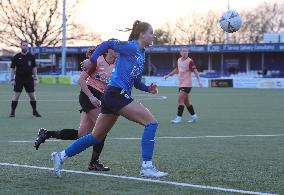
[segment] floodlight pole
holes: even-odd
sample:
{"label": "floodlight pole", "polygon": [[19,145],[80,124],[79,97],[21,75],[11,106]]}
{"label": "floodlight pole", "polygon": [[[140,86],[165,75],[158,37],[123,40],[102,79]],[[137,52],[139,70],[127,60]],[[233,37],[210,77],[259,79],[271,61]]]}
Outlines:
{"label": "floodlight pole", "polygon": [[[226,44],[229,44],[229,34],[227,31],[226,36]],[[227,0],[227,10],[230,10],[230,0]]]}
{"label": "floodlight pole", "polygon": [[230,9],[230,0],[227,1],[227,7],[229,11]]}
{"label": "floodlight pole", "polygon": [[[223,78],[224,70],[224,55],[222,52],[221,57],[221,75]],[[227,31],[225,34],[225,44],[229,44],[229,34]],[[230,10],[230,0],[227,0],[227,10]]]}
{"label": "floodlight pole", "polygon": [[66,74],[66,0],[63,0],[63,21],[62,28],[63,26],[62,33],[62,52],[61,59],[62,57],[61,66],[61,74],[64,75]]}

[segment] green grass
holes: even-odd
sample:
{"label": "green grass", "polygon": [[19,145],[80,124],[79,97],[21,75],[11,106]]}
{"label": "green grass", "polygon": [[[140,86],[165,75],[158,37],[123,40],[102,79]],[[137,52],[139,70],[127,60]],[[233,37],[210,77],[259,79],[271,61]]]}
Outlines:
{"label": "green grass", "polygon": [[[169,172],[170,176],[161,180],[196,184],[244,190],[284,194],[284,136],[269,137],[199,138],[191,139],[157,139],[154,162],[159,169]],[[177,104],[177,88],[159,88],[159,96],[167,96],[167,100],[141,100],[151,111],[160,123],[157,137],[178,137],[211,136],[284,134],[284,90],[232,89],[193,89],[191,94],[193,105],[201,120],[194,124],[187,124],[189,116],[188,111],[184,112],[183,123],[174,126],[168,122],[175,117]],[[79,123],[78,86],[50,85],[39,85],[37,89],[38,109],[43,116],[42,118],[33,118],[27,96],[24,92],[19,103],[16,113],[16,118],[9,118],[12,87],[8,85],[0,84],[0,163],[13,163],[47,167],[51,167],[50,152],[63,150],[72,141],[50,142],[43,143],[37,152],[33,147],[33,143],[12,143],[7,141],[16,140],[28,140],[33,141],[39,127],[45,127],[51,130],[66,128],[77,128]],[[141,194],[228,194],[224,192],[145,182],[106,177],[78,174],[64,173],[61,179],[54,178],[50,171],[15,167],[0,166],[0,194]],[[108,136],[101,158],[102,162],[112,167],[108,174],[138,177],[141,159],[140,155],[141,149],[139,140],[118,140],[110,138],[127,137],[141,137],[142,127],[134,123],[120,118]],[[68,160],[65,165],[64,169],[87,171],[87,166],[91,153],[91,149],[88,150]],[[145,94],[135,90],[135,99],[145,98]],[[72,101],[58,101],[60,100],[74,100]]]}

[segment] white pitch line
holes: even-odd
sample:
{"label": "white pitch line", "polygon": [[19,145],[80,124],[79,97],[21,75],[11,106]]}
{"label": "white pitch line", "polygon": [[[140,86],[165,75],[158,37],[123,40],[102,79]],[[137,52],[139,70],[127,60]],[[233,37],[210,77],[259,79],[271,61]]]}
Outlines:
{"label": "white pitch line", "polygon": [[[220,136],[201,136],[185,137],[157,137],[155,138],[162,139],[193,139],[210,138],[228,138],[245,137],[279,137],[284,136],[284,134],[275,134],[273,135],[236,135]],[[140,138],[111,138],[109,139],[124,140],[133,140],[142,139]]]}
{"label": "white pitch line", "polygon": [[[30,141],[26,140],[18,141],[14,140],[16,141],[7,141],[10,143],[30,143],[35,141]],[[66,141],[68,140],[45,140],[48,142],[55,142]]]}
{"label": "white pitch line", "polygon": [[[99,176],[116,178],[123,179],[139,181],[154,183],[158,183],[163,184],[172,185],[184,187],[188,187],[200,189],[213,190],[226,192],[239,193],[244,194],[263,195],[274,195],[276,194],[262,192],[258,192],[242,190],[219,187],[211,186],[200,185],[188,183],[182,183],[170,181],[166,181],[151,179],[142,178],[134,177],[123,176],[106,174],[100,173],[88,172],[73,170],[64,170],[63,168],[62,172],[72,173],[79,174],[92,175]],[[48,170],[53,170],[53,168],[43,167],[34,166],[28,165],[24,165],[8,163],[0,163],[0,166],[20,167],[27,168],[35,169]]]}
{"label": "white pitch line", "polygon": [[[74,100],[76,99],[58,99],[54,100],[50,99],[52,100],[44,99],[39,99],[36,101],[41,102],[78,102],[78,99]],[[135,100],[162,100],[167,99],[167,96],[142,96],[142,98],[135,98]],[[0,100],[0,102],[8,102],[11,100]],[[27,102],[30,100],[18,100],[21,102]]]}
{"label": "white pitch line", "polygon": [[205,138],[229,138],[244,137],[280,137],[284,136],[284,134],[274,134],[270,135],[236,135],[220,136],[203,136],[187,137],[158,137],[161,139],[190,139]]}
{"label": "white pitch line", "polygon": [[[269,135],[270,134],[266,135],[237,135],[219,136],[202,136],[184,137],[156,137],[156,139],[196,139],[213,138],[229,138],[246,137],[283,137],[284,135],[284,134],[275,134]],[[126,137],[124,138],[109,138],[107,139],[118,140],[139,140],[142,138],[134,138]],[[7,142],[12,143],[30,143],[35,141],[23,140],[12,140]],[[65,140],[45,140],[50,142],[59,141],[67,141]]]}

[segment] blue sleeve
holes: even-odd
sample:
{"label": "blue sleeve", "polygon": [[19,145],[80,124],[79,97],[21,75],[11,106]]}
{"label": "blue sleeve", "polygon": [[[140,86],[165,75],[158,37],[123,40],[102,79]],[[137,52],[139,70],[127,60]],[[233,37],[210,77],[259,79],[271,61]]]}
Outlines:
{"label": "blue sleeve", "polygon": [[116,52],[122,54],[128,54],[136,51],[136,48],[134,44],[131,43],[133,42],[127,41],[110,40],[108,41],[103,42],[99,45],[98,45],[93,53],[90,58],[91,62],[96,62],[96,61],[100,55],[104,54],[108,49],[112,49]]}
{"label": "blue sleeve", "polygon": [[142,82],[141,81],[141,76],[140,79],[135,79],[134,82],[134,86],[135,88],[145,92],[149,92],[149,87],[147,86]]}

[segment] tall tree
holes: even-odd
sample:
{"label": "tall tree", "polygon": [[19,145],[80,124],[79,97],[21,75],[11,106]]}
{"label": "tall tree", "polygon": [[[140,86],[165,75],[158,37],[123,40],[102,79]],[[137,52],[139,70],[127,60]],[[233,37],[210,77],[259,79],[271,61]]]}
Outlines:
{"label": "tall tree", "polygon": [[155,43],[153,44],[171,44],[170,33],[162,29],[156,29],[155,32],[155,38],[153,42]]}
{"label": "tall tree", "polygon": [[284,31],[284,2],[283,0],[279,0],[272,3],[264,2],[254,9],[241,12],[243,23],[242,27],[239,32],[235,34],[236,38],[242,42],[247,43],[258,43],[262,41],[264,33],[266,33],[279,32]]}
{"label": "tall tree", "polygon": [[199,44],[222,43],[258,43],[262,41],[264,33],[275,32],[279,32],[284,31],[284,0],[277,0],[269,3],[265,2],[254,8],[247,10],[239,11],[242,18],[242,26],[240,30],[236,32],[231,34],[227,34],[220,28],[219,24],[219,20],[221,12],[217,11],[201,12],[193,12],[186,16],[178,18],[175,22],[170,24],[167,22],[168,26],[162,26],[160,29],[166,33],[168,31],[169,39],[175,40],[180,44]]}
{"label": "tall tree", "polygon": [[[62,0],[0,0],[0,41],[8,46],[19,46],[20,41],[24,40],[31,44],[31,46],[56,46],[60,45],[62,38]],[[80,0],[75,0],[73,1],[67,1],[66,27],[67,31],[66,39],[68,44],[74,41],[92,40],[99,40],[99,34],[88,32],[81,26],[73,22],[72,17]]]}

